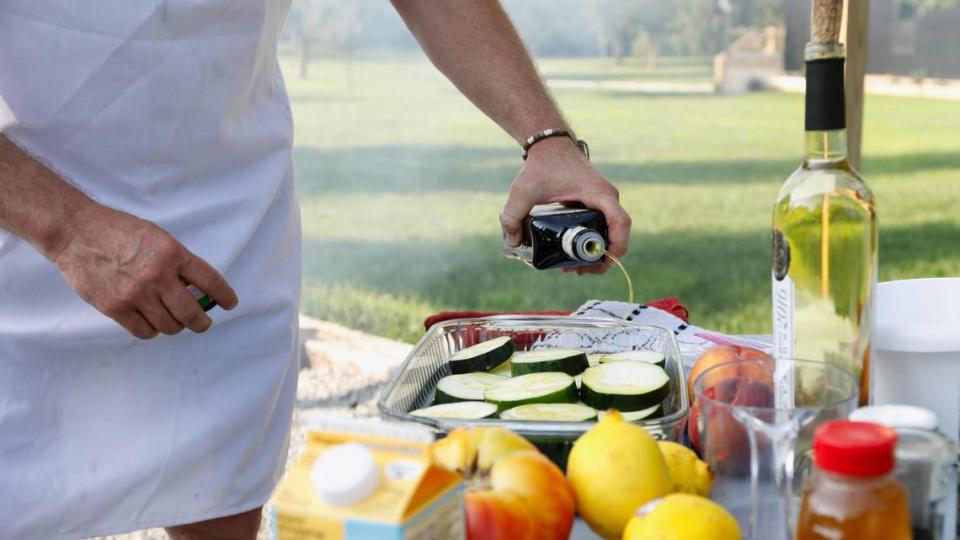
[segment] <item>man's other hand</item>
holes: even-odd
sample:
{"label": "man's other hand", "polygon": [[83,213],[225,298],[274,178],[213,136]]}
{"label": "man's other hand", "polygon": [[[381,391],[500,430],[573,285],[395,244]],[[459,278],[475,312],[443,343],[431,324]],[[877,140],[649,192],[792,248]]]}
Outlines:
{"label": "man's other hand", "polygon": [[138,339],[149,339],[160,333],[172,335],[186,328],[199,333],[207,330],[213,323],[186,288],[188,284],[194,285],[226,309],[232,309],[238,302],[237,295],[222,275],[159,227],[129,214],[91,202],[72,215],[62,228],[56,252],[50,255],[69,285],[88,303],[118,323]]}

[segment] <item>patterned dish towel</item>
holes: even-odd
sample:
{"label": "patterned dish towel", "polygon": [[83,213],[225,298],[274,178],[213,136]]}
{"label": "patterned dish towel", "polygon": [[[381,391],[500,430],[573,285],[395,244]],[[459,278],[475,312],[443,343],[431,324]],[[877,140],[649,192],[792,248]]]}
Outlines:
{"label": "patterned dish towel", "polygon": [[[438,313],[427,318],[423,325],[427,329],[438,323],[454,319],[484,317],[494,315],[570,315],[588,317],[614,318],[629,321],[639,325],[659,326],[673,331],[677,338],[683,357],[684,368],[689,371],[702,352],[718,344],[729,344],[747,346],[770,352],[770,344],[739,336],[730,336],[707,330],[689,323],[689,312],[677,297],[666,297],[641,304],[612,301],[590,300],[575,311],[494,312],[484,311],[454,311]],[[648,341],[652,336],[634,332],[617,337],[616,346],[627,349],[638,348],[656,348]],[[547,336],[540,346],[558,346],[583,347],[590,341],[590,336],[582,335],[578,339],[568,333],[563,343],[556,340],[559,336]],[[604,339],[609,340],[612,336],[606,335]]]}
{"label": "patterned dish towel", "polygon": [[684,358],[684,368],[689,372],[697,358],[706,350],[718,344],[727,344],[754,347],[770,353],[771,347],[767,343],[740,336],[730,336],[707,330],[692,324],[672,313],[647,304],[636,304],[617,301],[607,301],[593,300],[587,302],[573,312],[573,316],[615,318],[641,325],[659,326],[674,331]]}

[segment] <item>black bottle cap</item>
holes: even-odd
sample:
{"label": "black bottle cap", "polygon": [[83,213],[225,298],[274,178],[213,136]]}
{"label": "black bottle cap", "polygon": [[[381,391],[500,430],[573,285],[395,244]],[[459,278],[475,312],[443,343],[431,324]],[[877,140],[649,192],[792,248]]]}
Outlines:
{"label": "black bottle cap", "polygon": [[808,60],[806,64],[805,131],[827,131],[845,129],[844,64],[844,58],[824,58],[826,59]]}

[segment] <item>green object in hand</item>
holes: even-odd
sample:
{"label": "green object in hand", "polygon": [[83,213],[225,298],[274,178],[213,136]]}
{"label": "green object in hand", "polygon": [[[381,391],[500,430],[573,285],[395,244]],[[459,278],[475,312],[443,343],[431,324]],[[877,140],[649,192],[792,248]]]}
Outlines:
{"label": "green object in hand", "polygon": [[206,294],[193,285],[188,285],[187,288],[188,292],[195,298],[202,309],[206,312],[217,306],[216,302]]}

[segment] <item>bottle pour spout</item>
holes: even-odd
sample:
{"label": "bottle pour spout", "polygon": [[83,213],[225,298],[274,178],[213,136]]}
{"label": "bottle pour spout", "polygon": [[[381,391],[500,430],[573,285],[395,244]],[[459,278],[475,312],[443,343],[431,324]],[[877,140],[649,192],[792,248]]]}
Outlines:
{"label": "bottle pour spout", "polygon": [[581,226],[577,226],[564,231],[561,241],[562,248],[569,257],[588,263],[593,263],[599,261],[603,256],[606,249],[606,242],[602,235],[595,230]]}

